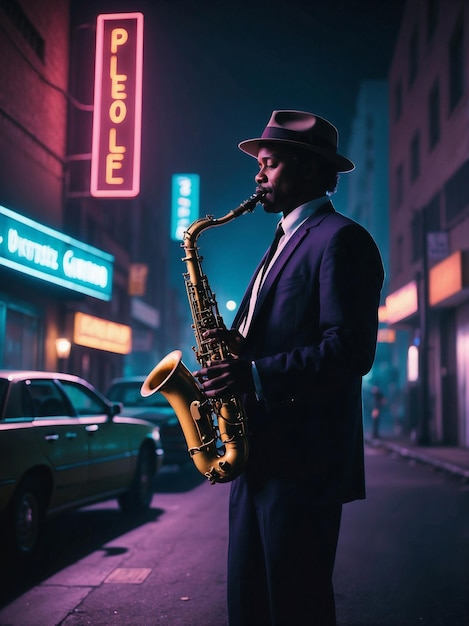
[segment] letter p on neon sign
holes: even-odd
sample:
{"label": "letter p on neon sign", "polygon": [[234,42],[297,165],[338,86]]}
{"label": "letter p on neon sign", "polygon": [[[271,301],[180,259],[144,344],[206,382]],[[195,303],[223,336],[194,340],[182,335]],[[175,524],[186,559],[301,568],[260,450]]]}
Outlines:
{"label": "letter p on neon sign", "polygon": [[91,171],[91,195],[95,197],[136,197],[140,190],[142,97],[143,55],[143,13],[138,13],[98,14],[97,22],[92,148]]}

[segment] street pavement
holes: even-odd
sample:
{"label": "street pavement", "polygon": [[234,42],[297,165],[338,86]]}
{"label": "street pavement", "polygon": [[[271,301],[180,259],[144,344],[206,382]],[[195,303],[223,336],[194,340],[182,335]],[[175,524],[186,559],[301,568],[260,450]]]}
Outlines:
{"label": "street pavement", "polygon": [[[156,510],[148,528],[155,528],[164,540],[163,544],[155,544],[153,533],[143,539],[138,533],[138,525],[113,529],[111,542],[105,520],[101,529],[96,511],[110,521],[115,514],[107,508],[92,507],[95,517],[90,520],[89,530],[66,528],[72,536],[83,532],[84,549],[77,561],[70,563],[0,607],[0,626],[111,626],[149,626],[155,624],[167,624],[171,626],[226,626],[225,585],[225,562],[226,558],[228,485],[211,486],[196,479],[193,486],[194,499],[185,501],[184,517],[172,515],[181,505],[180,493],[172,493],[171,487],[164,493],[155,493]],[[469,481],[469,449],[443,446],[420,446],[389,436],[378,439],[367,438],[367,449],[386,449],[391,453],[459,477],[464,483]],[[219,493],[218,510],[208,509],[214,488]],[[180,560],[175,562],[173,554],[181,554]],[[92,540],[88,549],[87,532]],[[176,518],[178,527],[171,526]],[[155,606],[159,615],[155,619]],[[98,535],[104,533],[105,541]]]}
{"label": "street pavement", "polygon": [[185,468],[166,467],[157,483],[151,510],[138,516],[121,514],[114,500],[91,506],[53,520],[48,524],[45,541],[47,548],[32,580],[0,606],[0,626],[223,626],[227,623],[226,610],[226,563],[229,483],[211,485],[198,473],[191,461]]}

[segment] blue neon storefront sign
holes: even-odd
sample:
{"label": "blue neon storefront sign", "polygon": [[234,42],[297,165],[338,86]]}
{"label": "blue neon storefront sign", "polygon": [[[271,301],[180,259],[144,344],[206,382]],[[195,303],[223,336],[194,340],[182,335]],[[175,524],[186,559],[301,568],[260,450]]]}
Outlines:
{"label": "blue neon storefront sign", "polygon": [[48,282],[106,301],[110,300],[112,295],[112,277],[114,256],[81,242],[8,209],[0,205],[0,265],[10,268]]}

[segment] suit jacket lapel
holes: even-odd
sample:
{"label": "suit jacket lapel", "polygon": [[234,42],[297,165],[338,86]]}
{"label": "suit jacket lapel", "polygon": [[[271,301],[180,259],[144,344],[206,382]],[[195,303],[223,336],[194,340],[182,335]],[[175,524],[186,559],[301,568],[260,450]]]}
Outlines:
{"label": "suit jacket lapel", "polygon": [[[258,295],[251,323],[251,329],[268,293],[276,281],[283,268],[293,253],[303,241],[309,230],[319,225],[326,216],[334,211],[333,205],[329,202],[322,206],[300,226],[286,244],[279,254],[267,275]],[[250,288],[247,293],[251,293]]]}
{"label": "suit jacket lapel", "polygon": [[[253,322],[266,296],[288,259],[296,248],[304,238],[309,230],[319,224],[327,214],[335,211],[330,201],[323,205],[299,227],[280,253],[266,277],[263,285],[259,292],[253,316]],[[253,286],[258,273],[262,268],[269,250],[267,250],[258,265],[245,292],[239,308],[232,325],[233,328],[238,328],[248,310]]]}

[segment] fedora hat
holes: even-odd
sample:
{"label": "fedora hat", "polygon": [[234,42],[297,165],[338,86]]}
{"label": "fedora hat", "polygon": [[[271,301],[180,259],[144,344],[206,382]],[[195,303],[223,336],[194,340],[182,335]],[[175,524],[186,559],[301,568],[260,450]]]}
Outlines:
{"label": "fedora hat", "polygon": [[274,111],[261,137],[247,140],[241,142],[237,145],[242,151],[252,156],[257,157],[260,145],[281,144],[293,146],[309,150],[319,155],[324,159],[337,167],[337,171],[343,173],[352,171],[355,167],[352,161],[337,153],[338,141],[338,132],[335,126],[320,116],[310,113],[292,110]]}

